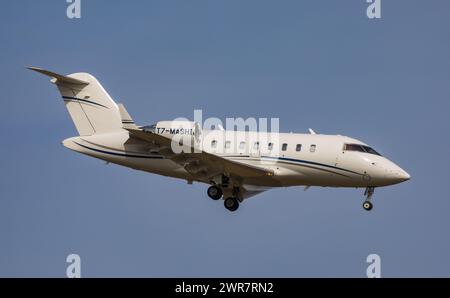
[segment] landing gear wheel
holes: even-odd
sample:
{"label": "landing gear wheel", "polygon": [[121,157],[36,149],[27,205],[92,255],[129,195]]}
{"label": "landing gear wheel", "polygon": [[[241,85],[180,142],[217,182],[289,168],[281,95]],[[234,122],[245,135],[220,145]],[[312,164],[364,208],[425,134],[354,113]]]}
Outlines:
{"label": "landing gear wheel", "polygon": [[369,211],[373,209],[373,205],[371,202],[371,200],[375,190],[375,187],[367,187],[364,194],[366,197],[366,199],[363,204],[363,208],[367,211]]}
{"label": "landing gear wheel", "polygon": [[225,208],[232,212],[236,211],[239,207],[239,203],[237,199],[232,197],[225,199],[224,204]]}
{"label": "landing gear wheel", "polygon": [[214,200],[218,200],[222,197],[223,193],[221,189],[221,188],[218,187],[214,185],[208,188],[207,193],[210,198]]}
{"label": "landing gear wheel", "polygon": [[363,208],[367,211],[369,211],[373,209],[373,204],[369,201],[365,201],[363,204]]}

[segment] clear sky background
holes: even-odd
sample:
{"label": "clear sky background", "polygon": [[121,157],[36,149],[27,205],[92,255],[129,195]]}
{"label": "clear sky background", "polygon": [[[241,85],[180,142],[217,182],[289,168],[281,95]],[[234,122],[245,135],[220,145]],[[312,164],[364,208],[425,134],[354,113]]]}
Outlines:
{"label": "clear sky background", "polygon": [[[366,276],[367,255],[375,252],[381,256],[383,276],[450,276],[450,196],[448,192],[450,159],[449,121],[450,95],[450,5],[448,1],[382,0],[382,20],[369,20],[366,16],[366,1],[230,0],[150,1],[82,0],[82,19],[70,21],[66,16],[66,4],[64,0],[40,1],[2,1],[0,13],[0,82],[1,96],[0,139],[0,276],[65,276],[67,255],[74,253],[81,255],[83,277],[119,276],[168,277],[317,277]],[[203,109],[204,117],[279,117],[282,131],[305,132],[310,127],[321,133],[348,135],[365,141],[411,174],[411,182],[376,190],[372,213],[362,210],[363,189],[301,188],[275,189],[246,201],[236,213],[232,214],[206,196],[206,185],[188,185],[184,182],[112,165],[69,151],[59,143],[77,133],[55,87],[46,78],[27,70],[25,66],[38,66],[66,74],[83,71],[94,74],[117,102],[123,102],[137,122],[143,125],[179,117],[193,118],[193,109]]]}

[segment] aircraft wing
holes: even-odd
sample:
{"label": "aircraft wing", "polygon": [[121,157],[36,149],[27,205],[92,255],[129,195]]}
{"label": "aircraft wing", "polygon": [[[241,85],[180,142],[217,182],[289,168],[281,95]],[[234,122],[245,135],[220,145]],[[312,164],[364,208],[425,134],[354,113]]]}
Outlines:
{"label": "aircraft wing", "polygon": [[193,153],[186,152],[175,154],[171,149],[172,140],[162,135],[140,129],[125,128],[129,131],[130,136],[147,142],[159,148],[158,153],[184,167],[195,179],[206,180],[220,174],[225,174],[231,177],[241,179],[272,176],[274,174],[272,170],[254,166],[238,162],[210,153],[203,151],[193,151]]}

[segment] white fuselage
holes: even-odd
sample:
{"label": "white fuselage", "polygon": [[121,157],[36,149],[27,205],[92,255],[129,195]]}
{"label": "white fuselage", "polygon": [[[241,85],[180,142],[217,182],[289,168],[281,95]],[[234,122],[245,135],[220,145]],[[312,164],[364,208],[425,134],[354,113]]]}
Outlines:
{"label": "white fuselage", "polygon": [[[202,132],[208,141],[203,141],[203,150],[239,162],[273,170],[274,175],[265,177],[247,179],[241,183],[248,187],[265,188],[302,185],[309,186],[354,187],[375,187],[391,185],[405,181],[410,178],[409,174],[385,157],[375,154],[364,152],[344,150],[345,144],[352,144],[367,145],[355,139],[343,136],[334,135],[282,133],[274,135],[276,140],[269,151],[269,142],[257,137],[259,132],[247,132],[214,130]],[[152,148],[148,143],[130,138],[126,130],[121,130],[117,132],[75,137],[66,140],[62,143],[67,147],[78,152],[113,163],[139,170],[192,181],[192,177],[183,167],[169,159],[152,152]]]}
{"label": "white fuselage", "polygon": [[[115,102],[95,77],[88,73],[75,73],[68,75],[62,75],[45,69],[30,67],[29,69],[49,77],[56,86],[80,136],[65,140],[63,144],[74,151],[113,163],[135,169],[186,180],[190,183],[196,181],[209,184],[207,195],[215,201],[223,198],[225,208],[235,212],[243,200],[271,188],[301,185],[308,186],[357,187],[366,187],[363,209],[370,211],[373,207],[370,201],[376,187],[391,185],[405,181],[410,178],[409,174],[365,144],[349,137],[334,135],[319,135],[310,130],[311,134],[277,133],[224,130],[202,130],[200,123],[187,120],[161,121],[153,125],[138,127],[123,105]],[[248,126],[241,127],[237,121],[233,127],[245,130]]]}

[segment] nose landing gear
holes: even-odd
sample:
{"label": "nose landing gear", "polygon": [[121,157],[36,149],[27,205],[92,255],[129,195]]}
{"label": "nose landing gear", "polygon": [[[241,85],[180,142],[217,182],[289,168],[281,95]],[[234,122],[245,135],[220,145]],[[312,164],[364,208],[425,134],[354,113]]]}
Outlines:
{"label": "nose landing gear", "polygon": [[366,197],[366,199],[363,204],[363,208],[367,211],[371,211],[373,209],[373,205],[371,201],[372,196],[374,193],[375,187],[367,187],[364,194]]}
{"label": "nose landing gear", "polygon": [[369,201],[365,201],[363,204],[363,208],[367,211],[369,211],[373,209],[373,204]]}

